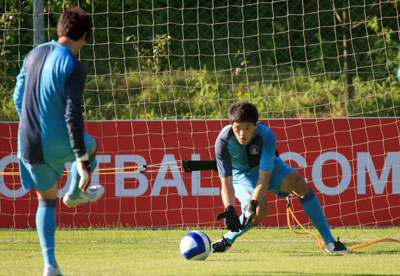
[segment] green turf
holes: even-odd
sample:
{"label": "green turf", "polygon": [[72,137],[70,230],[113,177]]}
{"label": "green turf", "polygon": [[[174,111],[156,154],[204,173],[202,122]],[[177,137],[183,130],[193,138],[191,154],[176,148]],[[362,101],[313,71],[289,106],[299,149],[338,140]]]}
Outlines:
{"label": "green turf", "polygon": [[[380,243],[356,250],[349,254],[341,255],[334,255],[321,252],[316,241],[310,236],[296,235],[286,229],[254,229],[239,239],[228,252],[220,254],[212,254],[204,261],[188,261],[181,256],[179,249],[179,241],[188,230],[57,230],[57,240],[56,253],[59,264],[64,275],[207,275],[400,275],[400,243]],[[42,275],[43,271],[42,257],[36,231],[0,230],[0,275]],[[385,237],[399,239],[399,228],[360,229],[346,229],[333,229],[334,236],[339,236],[349,246]],[[226,231],[222,230],[203,229],[213,241],[218,238]]]}

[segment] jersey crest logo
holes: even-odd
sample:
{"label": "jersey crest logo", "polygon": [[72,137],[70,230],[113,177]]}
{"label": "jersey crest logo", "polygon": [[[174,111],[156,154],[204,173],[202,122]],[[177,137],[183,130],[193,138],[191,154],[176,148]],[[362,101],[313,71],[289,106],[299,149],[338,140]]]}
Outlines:
{"label": "jersey crest logo", "polygon": [[250,154],[254,155],[258,155],[259,153],[259,148],[258,146],[253,144],[253,145],[250,146]]}

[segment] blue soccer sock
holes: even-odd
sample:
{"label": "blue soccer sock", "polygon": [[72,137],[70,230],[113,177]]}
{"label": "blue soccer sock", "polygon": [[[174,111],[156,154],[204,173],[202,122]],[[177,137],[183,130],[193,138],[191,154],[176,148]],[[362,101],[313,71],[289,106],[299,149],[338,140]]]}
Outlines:
{"label": "blue soccer sock", "polygon": [[36,227],[38,232],[44,260],[45,266],[51,265],[56,268],[58,265],[55,256],[55,242],[56,220],[55,210],[58,200],[59,199],[53,200],[39,200],[39,205],[36,214]]}
{"label": "blue soccer sock", "polygon": [[326,245],[327,244],[335,240],[332,235],[330,229],[323,211],[318,199],[311,188],[308,193],[302,197],[299,198],[307,215],[311,220],[314,224],[325,241]]}
{"label": "blue soccer sock", "polygon": [[[254,225],[253,224],[249,224],[246,228],[239,230],[239,232],[233,232],[231,231],[225,234],[224,237],[228,242],[231,246],[235,241],[236,239],[254,227]],[[243,222],[243,213],[240,217],[240,220],[242,224]]]}

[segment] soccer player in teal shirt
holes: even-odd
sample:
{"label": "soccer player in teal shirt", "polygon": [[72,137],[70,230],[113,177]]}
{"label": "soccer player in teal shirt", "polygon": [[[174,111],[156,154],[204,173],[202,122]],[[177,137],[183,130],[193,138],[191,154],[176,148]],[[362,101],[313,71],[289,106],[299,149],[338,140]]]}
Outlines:
{"label": "soccer player in teal shirt", "polygon": [[[310,187],[294,168],[283,162],[278,155],[276,137],[272,130],[263,123],[258,121],[258,111],[253,104],[246,102],[236,102],[230,106],[228,114],[231,124],[223,128],[218,137],[215,146],[217,167],[221,183],[221,194],[223,203],[225,207],[225,212],[219,215],[218,219],[225,218],[225,225],[230,231],[212,245],[212,252],[225,252],[230,248],[237,238],[245,233],[253,227],[262,222],[269,213],[269,209],[266,194],[269,191],[281,197],[286,197],[291,193],[298,197],[306,213],[319,231],[325,242],[325,250],[330,253],[342,253],[350,251],[339,241],[333,238],[325,216],[318,199]],[[239,219],[234,206],[236,196],[241,203],[242,214]]]}
{"label": "soccer player in teal shirt", "polygon": [[62,275],[55,257],[55,242],[56,220],[55,211],[58,200],[58,190],[57,179],[63,175],[65,162],[73,162],[71,171],[72,179],[70,189],[63,198],[64,204],[69,207],[97,201],[104,194],[104,188],[99,185],[90,185],[91,173],[97,164],[95,158],[98,146],[94,138],[87,134],[84,130],[84,121],[82,113],[83,94],[86,77],[86,72],[84,66],[75,56],[84,45],[91,32],[91,26],[90,15],[76,6],[65,11],[61,16],[58,23],[58,41],[53,41],[40,45],[32,50],[25,58],[16,82],[13,98],[20,119],[18,135],[18,154],[22,184],[25,190],[35,189],[38,197],[38,207],[36,215],[36,227],[39,235],[45,266],[43,275]]}

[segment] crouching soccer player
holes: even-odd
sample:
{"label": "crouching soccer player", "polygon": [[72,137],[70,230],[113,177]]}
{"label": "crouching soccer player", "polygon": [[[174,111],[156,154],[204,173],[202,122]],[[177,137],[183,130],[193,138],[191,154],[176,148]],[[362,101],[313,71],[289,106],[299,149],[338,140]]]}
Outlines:
{"label": "crouching soccer player", "polygon": [[45,266],[44,275],[61,275],[55,256],[55,242],[56,220],[55,211],[58,200],[58,190],[57,179],[62,176],[65,163],[75,161],[72,166],[72,179],[70,188],[63,200],[64,204],[70,207],[85,203],[95,202],[104,194],[104,188],[98,184],[90,186],[91,172],[97,165],[96,160],[97,144],[95,140],[84,131],[84,122],[82,112],[83,94],[86,76],[86,72],[84,66],[75,56],[84,45],[91,32],[90,15],[77,7],[66,10],[61,16],[58,23],[58,41],[52,41],[38,46],[29,53],[24,60],[23,65],[17,78],[14,94],[14,101],[20,120],[18,136],[18,154],[21,178],[24,189],[35,189],[39,201],[36,216],[36,227],[39,235]]}
{"label": "crouching soccer player", "polygon": [[[221,184],[221,195],[225,208],[225,212],[219,215],[218,219],[225,218],[225,224],[230,231],[222,237],[222,239],[212,243],[212,252],[225,252],[231,247],[235,240],[256,225],[262,222],[269,212],[268,203],[266,199],[266,192],[269,191],[281,197],[286,197],[290,193],[295,194],[299,199],[306,213],[315,225],[326,243],[325,250],[331,253],[350,252],[340,241],[333,238],[325,216],[317,197],[305,181],[295,170],[280,159],[276,149],[276,137],[270,128],[258,120],[258,111],[254,105],[246,102],[235,102],[229,109],[229,117],[231,124],[223,128],[218,137],[215,144],[217,166]],[[236,196],[241,203],[242,214],[239,219],[234,206]]]}

